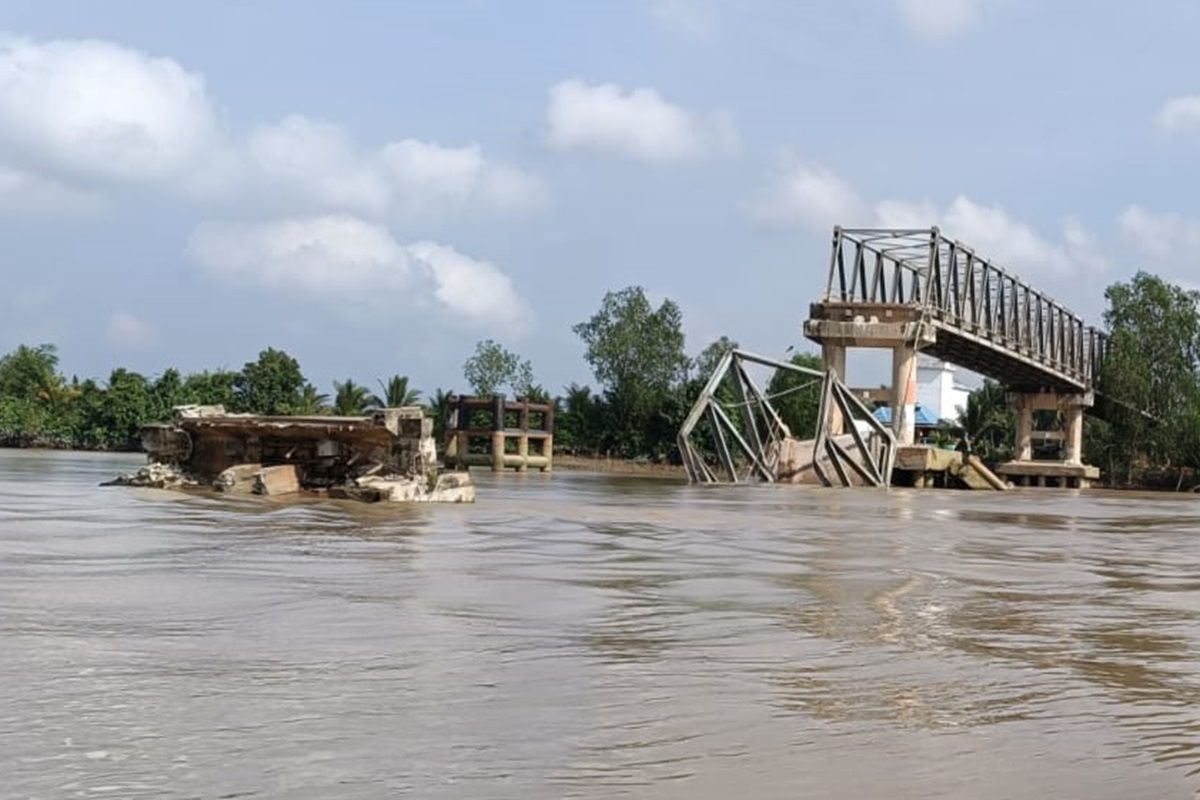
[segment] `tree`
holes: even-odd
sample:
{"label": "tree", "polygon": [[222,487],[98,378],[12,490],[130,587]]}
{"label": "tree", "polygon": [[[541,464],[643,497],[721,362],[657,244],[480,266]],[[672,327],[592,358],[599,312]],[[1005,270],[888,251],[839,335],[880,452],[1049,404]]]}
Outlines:
{"label": "tree", "polygon": [[0,359],[0,395],[52,403],[56,400],[64,383],[62,376],[57,371],[58,360],[57,349],[52,343],[33,346],[21,345]]}
{"label": "tree", "polygon": [[707,381],[725,355],[739,347],[738,343],[723,335],[707,346],[693,361],[693,365],[695,377],[702,381]]}
{"label": "tree", "polygon": [[298,362],[284,351],[269,348],[260,353],[257,362],[247,362],[233,384],[235,410],[270,415],[290,414],[300,404],[302,392],[306,382]]}
{"label": "tree", "polygon": [[365,386],[356,384],[350,378],[343,382],[334,381],[335,394],[334,401],[334,412],[340,415],[347,416],[362,415],[372,404],[373,398]]}
{"label": "tree", "polygon": [[657,309],[653,308],[641,287],[633,286],[619,291],[606,293],[596,314],[571,328],[586,345],[585,356],[597,379],[605,388],[607,432],[603,446],[625,454],[661,456],[674,449],[674,434],[666,431],[662,412],[667,404],[679,405],[671,394],[685,376],[689,361],[684,352],[684,337],[680,310],[672,300],[664,300]]}
{"label": "tree", "polygon": [[320,393],[316,386],[311,383],[306,383],[301,393],[299,404],[294,408],[295,413],[309,416],[326,414],[330,413],[329,398],[328,394]]}
{"label": "tree", "polygon": [[[796,438],[809,439],[815,434],[821,393],[821,379],[784,369],[776,369],[769,382],[766,393],[782,419]],[[824,371],[824,366],[821,357],[811,353],[795,353],[788,362],[794,365]]]}
{"label": "tree", "polygon": [[238,401],[234,387],[241,373],[228,370],[218,370],[188,374],[184,380],[181,393],[188,403],[203,405],[221,405],[230,410],[235,410]]}
{"label": "tree", "polygon": [[1176,286],[1144,272],[1138,272],[1130,282],[1113,284],[1104,293],[1110,305],[1104,317],[1109,333],[1108,350],[1100,373],[1099,390],[1108,404],[1109,456],[1125,481],[1131,480],[1136,463],[1143,460],[1147,466],[1198,466],[1197,405],[1200,401],[1200,383],[1197,379],[1197,364],[1200,359],[1200,293]]}
{"label": "tree", "polygon": [[958,421],[969,438],[977,454],[986,461],[999,461],[1010,455],[1014,439],[1015,423],[1012,411],[1007,408],[1004,388],[996,381],[985,379],[982,386],[968,394],[966,406],[958,416]]}
{"label": "tree", "polygon": [[534,385],[533,371],[530,363],[493,340],[488,339],[477,342],[475,353],[464,362],[464,376],[475,395],[489,395],[499,393],[506,384],[517,395],[525,394],[528,389]]}
{"label": "tree", "polygon": [[372,397],[375,405],[382,407],[395,408],[420,404],[421,391],[409,388],[409,378],[404,375],[394,375],[387,382],[377,381],[384,394]]}

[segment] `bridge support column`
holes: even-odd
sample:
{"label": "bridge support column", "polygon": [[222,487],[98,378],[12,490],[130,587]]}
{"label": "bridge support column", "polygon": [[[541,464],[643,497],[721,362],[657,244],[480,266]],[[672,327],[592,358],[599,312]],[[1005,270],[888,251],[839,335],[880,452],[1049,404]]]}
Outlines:
{"label": "bridge support column", "polygon": [[1032,461],[1033,405],[1028,395],[1020,394],[1015,396],[1016,404],[1015,410],[1016,424],[1015,461]]}
{"label": "bridge support column", "polygon": [[1064,459],[1066,463],[1078,465],[1083,463],[1082,439],[1083,435],[1083,425],[1084,405],[1076,404],[1066,404],[1063,410],[1066,423],[1066,435],[1064,445]]}
{"label": "bridge support column", "polygon": [[[846,382],[846,346],[828,343],[822,343],[822,352],[823,366],[826,370],[833,369],[838,379]],[[845,433],[843,416],[838,406],[834,404],[830,410],[829,427],[829,434],[835,436]]]}
{"label": "bridge support column", "polygon": [[892,392],[891,405],[892,410],[893,428],[898,444],[902,446],[913,444],[915,439],[916,367],[916,348],[909,343],[893,346]]}

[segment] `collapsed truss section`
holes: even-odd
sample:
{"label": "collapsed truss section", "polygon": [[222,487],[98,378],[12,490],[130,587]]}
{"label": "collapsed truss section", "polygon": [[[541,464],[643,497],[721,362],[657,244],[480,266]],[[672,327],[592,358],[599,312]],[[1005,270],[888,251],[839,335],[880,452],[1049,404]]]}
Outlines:
{"label": "collapsed truss section", "polygon": [[[798,482],[809,473],[823,486],[889,486],[896,450],[896,438],[841,381],[834,370],[822,371],[734,349],[722,357],[678,433],[677,442],[690,483]],[[766,393],[752,379],[748,364],[792,372],[812,379],[797,389],[820,384],[816,426],[809,441],[795,438]],[[732,385],[733,401],[720,399],[722,385]]]}

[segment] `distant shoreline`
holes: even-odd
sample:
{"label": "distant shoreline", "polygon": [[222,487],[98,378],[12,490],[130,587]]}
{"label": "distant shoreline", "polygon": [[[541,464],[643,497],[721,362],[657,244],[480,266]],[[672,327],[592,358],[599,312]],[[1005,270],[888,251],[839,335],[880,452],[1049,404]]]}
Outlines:
{"label": "distant shoreline", "polygon": [[617,458],[556,454],[553,458],[553,469],[565,471],[585,471],[609,474],[656,478],[685,479],[687,474],[681,465]]}

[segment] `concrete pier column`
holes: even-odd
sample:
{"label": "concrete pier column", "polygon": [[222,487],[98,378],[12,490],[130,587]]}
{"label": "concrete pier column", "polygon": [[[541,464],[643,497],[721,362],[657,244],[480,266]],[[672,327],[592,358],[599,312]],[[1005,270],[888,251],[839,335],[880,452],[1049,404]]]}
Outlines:
{"label": "concrete pier column", "polygon": [[899,445],[910,445],[914,443],[915,437],[916,369],[916,348],[910,345],[904,344],[893,347],[892,391],[891,402],[893,429]]}
{"label": "concrete pier column", "polygon": [[1018,395],[1016,399],[1016,444],[1015,461],[1032,461],[1033,404],[1026,395]]}
{"label": "concrete pier column", "polygon": [[[823,365],[825,369],[832,369],[841,381],[846,382],[846,348],[841,345],[822,343],[822,350]],[[829,434],[835,436],[840,435],[845,432],[845,425],[840,408],[834,403],[829,412]]]}
{"label": "concrete pier column", "polygon": [[1082,443],[1084,406],[1077,404],[1069,404],[1063,410],[1066,420],[1066,434],[1064,460],[1070,464],[1082,464]]}
{"label": "concrete pier column", "polygon": [[492,471],[501,472],[504,468],[505,446],[505,396],[497,393],[493,398],[492,466]]}
{"label": "concrete pier column", "polygon": [[517,468],[517,472],[527,472],[527,462],[529,454],[529,450],[528,446],[529,440],[528,436],[526,432],[522,432],[518,439],[518,454],[521,458],[521,462]]}

